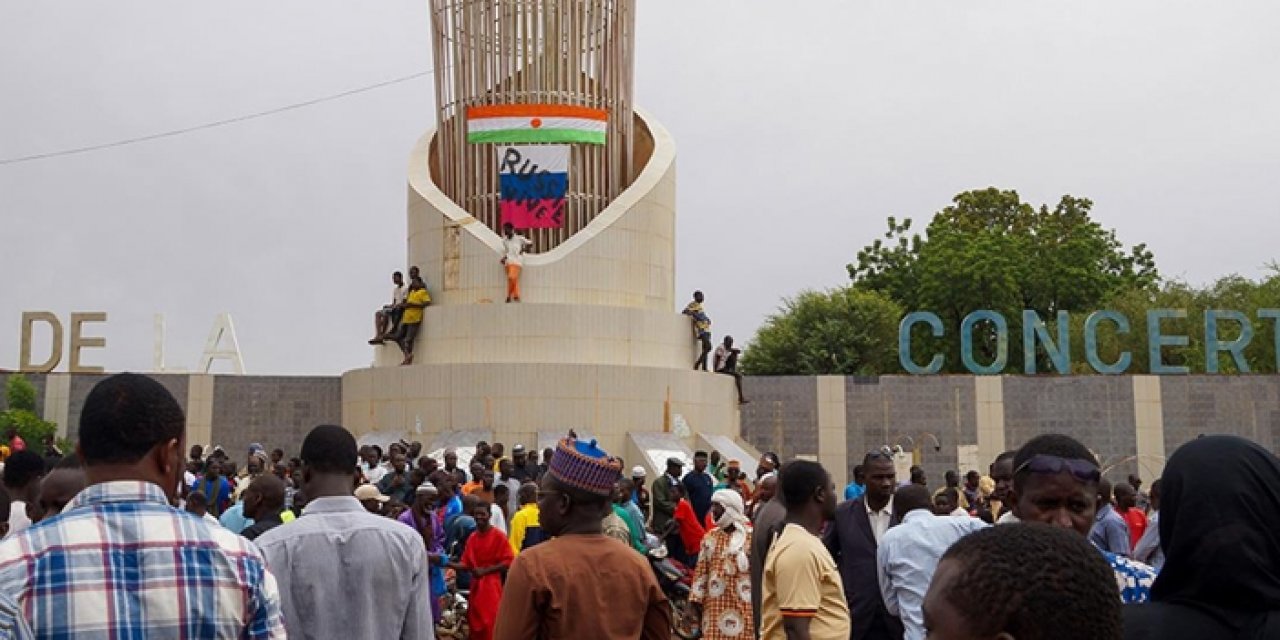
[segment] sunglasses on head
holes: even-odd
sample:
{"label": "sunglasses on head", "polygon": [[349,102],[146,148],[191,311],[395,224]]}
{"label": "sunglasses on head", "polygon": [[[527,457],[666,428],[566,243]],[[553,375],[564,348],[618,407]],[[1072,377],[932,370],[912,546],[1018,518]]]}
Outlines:
{"label": "sunglasses on head", "polygon": [[891,451],[888,447],[882,447],[884,448],[868,451],[865,456],[865,460],[884,460],[893,461],[893,455]]}
{"label": "sunglasses on head", "polygon": [[1033,456],[1015,469],[1014,474],[1016,475],[1024,471],[1039,474],[1054,474],[1068,472],[1079,481],[1087,483],[1097,483],[1101,477],[1100,471],[1094,463],[1080,459],[1069,459],[1051,455],[1038,454]]}

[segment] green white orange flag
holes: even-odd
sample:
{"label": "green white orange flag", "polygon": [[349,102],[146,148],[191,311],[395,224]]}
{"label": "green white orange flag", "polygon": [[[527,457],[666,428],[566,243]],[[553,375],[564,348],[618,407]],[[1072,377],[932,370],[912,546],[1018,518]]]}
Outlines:
{"label": "green white orange flag", "polygon": [[531,143],[568,143],[605,144],[608,115],[607,110],[581,106],[542,104],[478,105],[467,109],[468,143],[526,144]]}

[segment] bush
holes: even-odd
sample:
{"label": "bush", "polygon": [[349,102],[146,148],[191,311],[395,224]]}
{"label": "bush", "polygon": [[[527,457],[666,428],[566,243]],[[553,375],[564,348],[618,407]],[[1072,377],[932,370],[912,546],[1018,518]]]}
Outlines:
{"label": "bush", "polygon": [[42,444],[48,438],[56,435],[57,427],[55,423],[44,420],[36,413],[36,389],[22,374],[14,374],[9,377],[6,383],[6,397],[8,408],[0,414],[0,433],[7,437],[11,430],[16,430],[18,434],[28,445],[38,451]]}

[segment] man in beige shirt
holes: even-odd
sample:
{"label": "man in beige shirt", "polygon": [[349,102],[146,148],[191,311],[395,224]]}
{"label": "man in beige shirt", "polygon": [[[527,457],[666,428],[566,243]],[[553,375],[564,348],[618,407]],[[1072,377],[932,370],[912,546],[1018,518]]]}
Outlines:
{"label": "man in beige shirt", "polygon": [[827,471],[819,463],[797,460],[782,467],[779,482],[779,490],[787,507],[787,519],[781,534],[768,553],[764,564],[761,624],[761,637],[768,640],[782,639],[847,640],[851,633],[850,616],[839,571],[818,535],[826,521],[834,517],[836,502],[835,487]]}

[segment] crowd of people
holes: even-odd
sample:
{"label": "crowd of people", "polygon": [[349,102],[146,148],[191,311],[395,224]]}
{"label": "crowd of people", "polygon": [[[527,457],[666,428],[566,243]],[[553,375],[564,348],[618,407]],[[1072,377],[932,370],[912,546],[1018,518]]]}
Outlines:
{"label": "crowd of people", "polygon": [[[469,638],[661,638],[874,639],[925,638],[1256,639],[1280,637],[1280,460],[1254,442],[1231,436],[1205,436],[1179,447],[1147,495],[1137,477],[1111,487],[1091,450],[1066,434],[1041,435],[991,461],[986,473],[946,474],[945,486],[929,491],[922,473],[900,483],[889,451],[868,452],[849,486],[839,491],[821,464],[763,454],[749,477],[741,461],[699,450],[689,469],[676,457],[656,479],[572,433],[542,452],[481,442],[471,450],[424,455],[419,442],[359,447],[351,433],[337,425],[318,425],[304,438],[297,457],[251,444],[242,468],[220,448],[185,447],[185,419],[176,401],[161,385],[142,375],[120,374],[104,379],[90,392],[82,411],[77,455],[57,459],[17,450],[5,461],[0,509],[0,637],[433,638],[451,593],[466,592]],[[686,606],[676,608],[650,562],[663,551],[690,570]]]}

